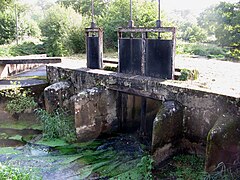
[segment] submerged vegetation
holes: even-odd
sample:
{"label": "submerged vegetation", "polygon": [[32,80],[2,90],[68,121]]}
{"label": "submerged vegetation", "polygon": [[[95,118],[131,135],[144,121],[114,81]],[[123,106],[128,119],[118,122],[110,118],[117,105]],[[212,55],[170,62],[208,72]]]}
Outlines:
{"label": "submerged vegetation", "polygon": [[177,155],[164,166],[158,169],[160,170],[156,171],[156,176],[160,179],[168,178],[173,179],[190,179],[199,180],[204,179],[205,174],[207,174],[204,171],[204,159],[203,157],[199,157],[192,155]]}
{"label": "submerged vegetation", "polygon": [[15,168],[10,166],[4,165],[0,163],[0,179],[3,180],[30,180],[31,178],[30,174],[31,173],[27,172],[20,171],[20,168]]}
{"label": "submerged vegetation", "polygon": [[[59,177],[67,179],[71,177],[78,179],[130,179],[147,179],[145,180],[153,179],[152,172],[151,173],[153,159],[145,152],[141,149],[142,145],[136,141],[136,139],[130,136],[120,135],[119,137],[115,137],[103,139],[98,139],[90,142],[69,144],[59,139],[39,141],[33,144],[31,143],[27,144],[23,149],[14,150],[13,148],[5,150],[1,154],[1,149],[7,149],[5,148],[0,148],[0,157],[7,166],[13,166],[17,169],[19,168],[27,170],[31,170],[31,177],[38,179],[45,178],[51,179],[55,177]],[[7,151],[12,153],[6,153]]]}

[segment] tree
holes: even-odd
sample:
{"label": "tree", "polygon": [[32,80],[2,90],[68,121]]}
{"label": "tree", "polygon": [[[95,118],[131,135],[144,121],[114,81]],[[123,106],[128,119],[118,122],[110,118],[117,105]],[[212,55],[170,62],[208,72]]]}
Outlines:
{"label": "tree", "polygon": [[240,24],[239,26],[240,18],[240,2],[236,3],[232,3],[222,2],[217,5],[206,10],[201,14],[198,20],[199,25],[204,28],[208,31],[209,35],[213,34],[216,38],[216,41],[219,45],[231,47],[231,56],[239,60],[240,56]]}
{"label": "tree", "polygon": [[240,2],[236,3],[232,3],[222,2],[217,5],[206,10],[201,14],[198,20],[199,25],[207,30],[209,35],[214,35],[216,38],[218,43],[222,46],[228,46],[236,48],[240,46],[240,24],[239,26],[240,18]]}
{"label": "tree", "polygon": [[15,0],[0,0],[0,12],[2,12],[6,10],[6,9],[10,9],[9,8],[14,6],[14,4]]}
{"label": "tree", "polygon": [[178,28],[179,33],[179,37],[185,41],[194,42],[202,42],[206,41],[207,35],[207,33],[201,28],[197,25],[193,23],[188,22],[186,23],[180,24]]}
{"label": "tree", "polygon": [[[97,19],[97,23],[99,26],[104,28],[104,39],[105,47],[108,48],[116,49],[117,47],[117,32],[116,32],[119,27],[127,27],[128,23],[130,19],[130,7],[129,0],[114,0],[110,1],[107,7],[106,11],[102,12],[102,14],[95,19]],[[132,8],[133,12],[133,19],[135,26],[154,27],[156,26],[156,22],[158,14],[157,10],[157,6],[156,2],[151,1],[139,0],[133,0]],[[166,21],[164,16],[162,16],[163,25],[167,25]]]}
{"label": "tree", "polygon": [[[91,14],[92,9],[91,8],[91,0],[73,0],[69,1],[63,0],[58,0],[57,3],[60,4],[64,5],[66,7],[72,7],[75,11],[84,15],[90,16]],[[106,11],[106,9],[109,3],[109,1],[103,0],[94,0],[94,13],[97,17],[98,16],[102,14],[102,12]]]}
{"label": "tree", "polygon": [[46,48],[47,52],[50,56],[61,56],[73,53],[73,52],[76,53],[84,49],[85,49],[84,36],[85,19],[79,14],[74,11],[71,7],[67,8],[63,7],[59,5],[55,5],[48,10],[45,17],[41,23],[40,26],[44,39],[43,41]]}
{"label": "tree", "polygon": [[8,43],[15,39],[16,29],[15,23],[15,19],[11,12],[12,11],[3,11],[5,12],[0,12],[0,44],[3,44]]}
{"label": "tree", "polygon": [[8,43],[14,39],[15,37],[16,28],[15,24],[14,9],[14,0],[0,0],[0,44],[3,44]]}

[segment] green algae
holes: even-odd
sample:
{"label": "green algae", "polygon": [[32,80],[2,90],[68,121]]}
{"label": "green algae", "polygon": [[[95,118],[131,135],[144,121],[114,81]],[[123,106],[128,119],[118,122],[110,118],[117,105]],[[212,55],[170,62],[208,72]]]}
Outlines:
{"label": "green algae", "polygon": [[7,139],[9,136],[5,133],[0,133],[0,139]]}
{"label": "green algae", "polygon": [[36,144],[43,145],[51,147],[55,147],[68,146],[69,144],[65,142],[67,141],[60,139],[49,139],[51,140],[45,139],[41,139],[40,141],[36,142]]}
{"label": "green algae", "polygon": [[23,137],[20,135],[17,135],[7,138],[10,139],[14,140],[23,141]]}
{"label": "green algae", "polygon": [[0,155],[12,155],[21,154],[22,152],[18,150],[14,149],[16,148],[10,147],[4,147],[0,148]]}
{"label": "green algae", "polygon": [[42,124],[41,126],[40,122],[36,122],[35,120],[34,122],[22,120],[20,121],[8,121],[0,124],[0,128],[6,128],[20,130],[29,129],[38,130],[42,130]]}

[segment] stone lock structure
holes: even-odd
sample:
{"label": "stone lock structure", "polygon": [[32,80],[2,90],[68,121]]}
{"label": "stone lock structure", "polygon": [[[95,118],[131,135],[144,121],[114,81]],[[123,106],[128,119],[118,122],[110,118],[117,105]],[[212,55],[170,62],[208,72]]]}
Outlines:
{"label": "stone lock structure", "polygon": [[[239,141],[240,117],[240,98],[223,94],[219,94],[201,89],[188,88],[184,87],[180,84],[175,84],[170,80],[162,80],[150,77],[112,72],[96,69],[81,68],[76,70],[70,69],[66,69],[56,66],[47,66],[48,79],[51,85],[45,89],[45,101],[49,111],[59,107],[70,109],[75,115],[75,126],[79,141],[85,141],[93,139],[104,133],[116,132],[120,130],[124,132],[138,132],[142,135],[148,136],[150,140],[152,152],[156,165],[162,162],[176,153],[181,152],[186,152],[194,154],[206,155],[206,171],[213,171],[219,163],[223,162],[226,166],[230,166],[238,161],[240,149]],[[142,98],[146,98],[145,108],[145,121],[141,120]]]}

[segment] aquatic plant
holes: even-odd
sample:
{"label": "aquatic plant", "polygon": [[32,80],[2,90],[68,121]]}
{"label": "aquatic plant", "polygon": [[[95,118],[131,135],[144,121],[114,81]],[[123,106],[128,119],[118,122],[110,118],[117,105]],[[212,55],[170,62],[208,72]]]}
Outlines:
{"label": "aquatic plant", "polygon": [[21,171],[20,170],[19,168],[9,167],[11,166],[4,165],[0,163],[0,179],[3,180],[30,180],[31,178],[31,177],[30,173],[25,172]]}
{"label": "aquatic plant", "polygon": [[60,138],[66,141],[67,142],[74,142],[76,139],[76,134],[74,124],[74,120],[73,116],[69,115],[68,113],[61,109],[57,109],[56,111],[52,113],[48,113],[48,112],[42,109],[39,109],[36,111],[38,116],[42,123],[43,127],[43,137],[46,139],[51,139]]}

